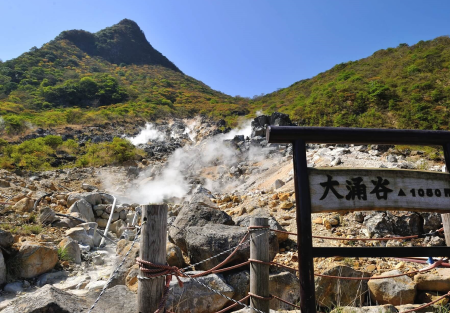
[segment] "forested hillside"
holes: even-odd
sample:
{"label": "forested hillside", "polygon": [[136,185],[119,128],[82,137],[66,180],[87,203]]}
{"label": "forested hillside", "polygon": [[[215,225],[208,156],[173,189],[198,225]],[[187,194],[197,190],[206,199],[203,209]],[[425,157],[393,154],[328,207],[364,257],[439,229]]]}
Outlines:
{"label": "forested hillside", "polygon": [[301,125],[400,128],[429,129],[448,129],[450,124],[450,37],[439,37],[430,41],[421,41],[412,46],[401,44],[397,47],[378,51],[368,58],[336,65],[331,69],[312,78],[297,82],[290,86],[267,95],[253,102],[251,107],[255,110],[262,108],[266,111],[281,111],[291,114],[291,117]]}
{"label": "forested hillside", "polygon": [[107,121],[140,119],[155,120],[159,118],[192,116],[202,114],[215,118],[224,118],[230,125],[236,122],[238,116],[253,114],[261,109],[266,113],[278,111],[290,114],[292,119],[300,125],[432,129],[448,129],[450,118],[450,37],[439,37],[430,41],[421,41],[411,47],[406,44],[378,51],[368,58],[336,65],[331,69],[312,78],[296,82],[291,86],[253,100],[226,95],[185,74],[168,59],[152,47],[137,24],[129,20],[124,20],[95,34],[80,30],[64,31],[54,40],[38,48],[34,47],[28,52],[15,59],[0,63],[0,132],[8,135],[22,132],[29,125],[48,127],[70,124],[100,124]]}
{"label": "forested hillside", "polygon": [[54,40],[38,48],[34,47],[28,52],[15,59],[0,63],[0,130],[7,134],[19,133],[31,125],[46,127],[69,124],[86,124],[101,123],[107,121],[140,118],[150,120],[173,116],[184,117],[202,113],[217,117],[227,117],[232,120],[234,116],[249,113],[242,107],[243,99],[231,97],[210,88],[201,82],[184,74],[170,61],[148,43],[143,33],[134,21],[124,20],[119,23],[94,34],[82,30],[64,31]]}

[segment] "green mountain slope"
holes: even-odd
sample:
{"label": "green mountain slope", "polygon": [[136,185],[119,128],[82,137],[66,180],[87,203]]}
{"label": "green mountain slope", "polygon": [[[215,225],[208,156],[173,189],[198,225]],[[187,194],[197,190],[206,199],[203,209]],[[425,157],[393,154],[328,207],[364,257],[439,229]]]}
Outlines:
{"label": "green mountain slope", "polygon": [[17,58],[0,64],[0,133],[12,134],[21,132],[30,124],[43,127],[71,124],[101,123],[114,120],[154,119],[173,116],[184,117],[200,113],[218,117],[228,116],[229,121],[237,115],[246,114],[244,99],[227,96],[184,74],[171,62],[147,42],[143,33],[134,21],[124,20],[119,23],[94,34],[79,30],[62,32],[56,39],[44,45],[39,49],[35,47]]}
{"label": "green mountain slope", "polygon": [[384,127],[422,129],[448,129],[450,124],[450,37],[439,37],[430,41],[421,41],[413,46],[402,44],[398,47],[377,51],[370,57],[337,65],[331,69],[312,78],[297,82],[290,86],[252,101],[251,108],[255,110],[262,108],[266,111],[280,111],[288,113],[301,125],[363,127]]}

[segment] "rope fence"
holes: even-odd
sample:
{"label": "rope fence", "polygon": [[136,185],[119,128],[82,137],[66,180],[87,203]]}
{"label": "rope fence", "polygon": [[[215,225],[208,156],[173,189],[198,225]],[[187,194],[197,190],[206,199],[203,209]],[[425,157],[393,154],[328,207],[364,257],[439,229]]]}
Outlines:
{"label": "rope fence", "polygon": [[[296,304],[291,303],[275,295],[271,295],[265,297],[249,292],[246,296],[239,300],[235,300],[197,279],[207,275],[221,273],[252,264],[262,264],[270,266],[274,266],[298,272],[296,268],[275,262],[267,262],[250,258],[247,261],[227,267],[223,267],[231,262],[236,253],[250,242],[249,236],[252,231],[260,230],[264,230],[292,235],[298,235],[295,233],[271,229],[267,226],[251,226],[236,246],[221,252],[197,263],[181,268],[163,264],[156,264],[136,257],[136,261],[143,276],[138,276],[138,280],[153,279],[165,276],[165,281],[164,292],[157,309],[154,313],[163,312],[170,290],[170,283],[174,275],[180,287],[183,287],[183,282],[180,278],[189,279],[217,294],[233,303],[227,307],[220,310],[214,313],[224,313],[238,306],[253,310],[259,313],[266,313],[251,307],[243,302],[252,298],[269,301],[273,300],[277,300],[298,309],[301,307]],[[365,277],[349,277],[335,276],[316,273],[313,275],[320,277],[343,280],[371,280],[392,278],[426,272],[436,268],[444,262],[444,257],[434,263],[422,269],[401,274],[385,276]],[[225,259],[215,266],[210,269],[200,273],[192,274],[188,273],[189,270],[212,259],[222,256],[229,253]],[[376,238],[343,238],[335,237],[313,236],[315,238],[334,240],[400,240],[413,239],[425,235],[417,235],[413,236]],[[120,269],[136,241],[142,228],[137,228],[138,232],[129,250],[122,261],[113,273],[95,302],[88,312],[92,311],[117,271]],[[431,302],[417,308],[403,312],[405,313],[411,313],[433,305],[446,297],[450,297],[450,290],[448,293]],[[432,234],[442,233],[443,229],[440,229]],[[261,236],[268,232],[262,232],[255,236]],[[183,229],[182,231],[193,232],[188,229]],[[174,225],[167,225],[169,226],[181,229]],[[198,235],[206,235],[204,234],[192,232]]]}

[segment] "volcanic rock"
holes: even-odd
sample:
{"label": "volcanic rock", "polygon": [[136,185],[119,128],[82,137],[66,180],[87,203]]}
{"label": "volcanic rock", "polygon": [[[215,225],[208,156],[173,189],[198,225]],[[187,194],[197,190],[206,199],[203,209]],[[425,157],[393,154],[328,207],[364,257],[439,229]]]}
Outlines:
{"label": "volcanic rock", "polygon": [[[369,280],[368,285],[370,291],[370,295],[373,301],[375,301],[380,304],[386,304],[399,305],[413,303],[416,295],[416,286],[413,280],[407,276],[400,276],[400,277],[380,279],[374,280]],[[382,273],[379,277],[402,274],[403,273],[397,270]]]}
{"label": "volcanic rock", "polygon": [[[192,264],[201,261],[202,261],[222,252],[238,245],[240,241],[247,233],[247,229],[242,227],[216,224],[207,224],[200,227],[190,227],[184,238],[186,245],[188,255]],[[250,255],[250,250],[249,245],[241,247],[231,259],[229,264],[234,264],[246,261]],[[202,270],[206,270],[215,266],[225,259],[229,255],[222,255],[200,264],[197,268]],[[269,240],[270,260],[274,258],[279,249],[278,240],[275,234],[270,233]]]}
{"label": "volcanic rock", "polygon": [[[192,203],[183,206],[171,227],[169,227],[169,239],[179,247],[187,254],[187,248],[185,238],[187,233],[192,226],[200,227],[209,224],[218,224],[233,225],[234,223],[231,217],[224,212],[201,203]],[[199,233],[202,233],[201,229]]]}
{"label": "volcanic rock", "polygon": [[[177,279],[173,276],[170,286],[169,294],[166,303],[166,307],[175,312],[182,313],[206,313],[218,311],[224,307],[228,300],[225,298],[201,286],[191,278],[181,278],[183,285],[181,288],[179,285]],[[224,281],[222,275],[211,274],[195,279],[229,297],[233,297],[234,293],[234,289]],[[187,274],[193,275],[201,272],[196,271],[194,272],[187,272]]]}
{"label": "volcanic rock", "polygon": [[[321,307],[344,306],[346,305],[359,306],[364,303],[364,296],[367,292],[367,281],[351,280],[339,280],[331,278],[321,277],[317,277],[315,280],[315,287],[316,299]],[[365,272],[353,270],[353,269],[347,266],[336,266],[326,271],[323,275],[350,277],[367,277],[371,275]]]}
{"label": "volcanic rock", "polygon": [[17,265],[17,276],[24,278],[32,278],[44,273],[54,268],[54,267],[58,261],[58,255],[56,246],[49,244],[40,243],[40,244],[25,242],[20,248],[18,254],[14,258],[11,263]]}
{"label": "volcanic rock", "polygon": [[89,222],[93,222],[95,221],[95,217],[93,211],[92,206],[88,201],[84,199],[80,199],[73,203],[69,209],[69,213],[78,212],[85,218],[83,219]]}

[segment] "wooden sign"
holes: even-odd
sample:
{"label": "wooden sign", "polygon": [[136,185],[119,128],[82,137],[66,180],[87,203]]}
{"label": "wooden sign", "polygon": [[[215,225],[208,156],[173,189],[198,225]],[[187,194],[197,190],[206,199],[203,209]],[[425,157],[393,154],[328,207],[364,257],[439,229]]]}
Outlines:
{"label": "wooden sign", "polygon": [[419,171],[367,169],[352,169],[308,168],[311,200],[311,213],[364,210],[400,210],[450,213],[450,175],[446,173]]}

